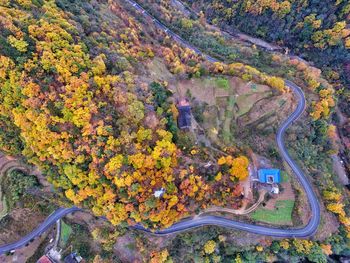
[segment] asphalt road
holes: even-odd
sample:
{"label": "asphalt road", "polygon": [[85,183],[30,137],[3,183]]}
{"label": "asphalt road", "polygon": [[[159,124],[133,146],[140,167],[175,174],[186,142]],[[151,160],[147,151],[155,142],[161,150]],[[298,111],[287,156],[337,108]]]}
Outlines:
{"label": "asphalt road", "polygon": [[[298,101],[297,107],[291,115],[283,122],[279,128],[276,136],[276,140],[281,156],[288,164],[300,182],[308,198],[311,209],[311,218],[306,226],[299,228],[276,228],[251,224],[240,222],[217,216],[204,216],[183,220],[165,229],[159,230],[154,232],[139,225],[134,226],[133,228],[146,232],[152,233],[156,235],[167,235],[187,231],[196,228],[209,225],[241,230],[263,235],[278,237],[284,237],[291,238],[296,237],[303,238],[311,236],[315,233],[320,222],[320,210],[319,203],[310,183],[302,171],[288,153],[284,141],[284,135],[287,128],[297,119],[301,116],[305,108],[305,97],[301,88],[292,82],[285,80],[285,84],[292,90]],[[23,247],[33,239],[39,236],[44,232],[59,219],[70,213],[81,210],[75,206],[71,208],[59,208],[53,213],[36,229],[18,241],[7,245],[0,246],[0,254]],[[218,60],[202,53],[202,52],[185,41],[152,16],[138,4],[131,0],[126,0],[134,9],[140,12],[147,18],[152,19],[153,23],[173,38],[174,40],[201,55],[211,62],[217,62]]]}
{"label": "asphalt road", "polygon": [[[30,233],[25,236],[20,240],[16,242],[9,244],[0,246],[0,254],[3,254],[9,251],[17,249],[24,246],[28,243],[33,239],[39,236],[47,230],[51,225],[55,224],[57,220],[61,218],[70,213],[80,210],[80,209],[76,207],[73,207],[69,208],[60,208],[55,211],[49,216],[46,219],[43,223],[39,225],[39,227],[34,230]],[[22,223],[25,224],[25,218]]]}
{"label": "asphalt road", "polygon": [[195,228],[208,225],[220,226],[222,227],[241,230],[263,235],[278,237],[285,237],[292,238],[296,237],[303,238],[311,236],[316,232],[320,221],[320,209],[318,201],[310,183],[300,168],[291,157],[288,153],[284,141],[284,135],[286,130],[295,120],[299,118],[304,111],[305,107],[305,99],[304,94],[300,87],[291,82],[286,80],[285,83],[293,92],[298,99],[298,103],[297,107],[291,115],[283,122],[279,128],[276,136],[276,140],[281,156],[288,164],[296,176],[303,187],[308,198],[311,209],[311,217],[307,225],[301,228],[276,228],[244,223],[217,216],[204,216],[183,220],[165,229],[153,232],[140,225],[135,226],[135,228],[143,231],[152,233],[156,235],[164,235],[182,232]]}

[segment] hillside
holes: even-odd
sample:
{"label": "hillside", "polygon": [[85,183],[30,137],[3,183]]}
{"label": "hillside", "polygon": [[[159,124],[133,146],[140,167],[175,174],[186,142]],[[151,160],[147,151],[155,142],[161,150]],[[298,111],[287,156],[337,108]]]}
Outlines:
{"label": "hillside", "polygon": [[[233,24],[246,5],[236,2],[231,8],[226,1],[201,1],[190,6],[199,11],[204,5],[206,17],[183,10],[173,1],[139,0],[140,5],[189,43],[186,47],[125,1],[96,1],[38,0],[28,1],[6,0],[0,3],[0,151],[38,168],[53,188],[48,199],[51,204],[68,207],[75,205],[84,209],[81,215],[71,216],[67,222],[75,232],[95,240],[90,252],[79,246],[79,252],[85,253],[88,260],[106,262],[118,259],[160,262],[182,261],[215,262],[235,260],[262,261],[307,259],[314,262],[324,262],[331,253],[346,255],[350,231],[348,194],[333,171],[331,155],[337,154],[340,146],[331,117],[335,110],[341,84],[346,82],[344,71],[340,67],[326,68],[316,61],[312,64],[294,56],[264,50],[240,41],[206,22],[206,18],[214,24],[223,27]],[[282,160],[275,136],[281,124],[295,109],[298,103],[295,95],[285,83],[285,79],[295,82],[306,95],[306,108],[300,119],[289,129],[285,137],[292,157],[307,175],[321,203],[321,224],[313,240],[280,239],[210,227],[168,238],[158,238],[128,228],[139,224],[151,230],[164,229],[187,217],[197,218],[202,212],[215,208],[211,214],[245,222],[267,226],[299,227],[307,223],[311,214],[303,189],[291,170]],[[299,33],[288,37],[279,32],[296,26],[289,17],[299,1],[289,6],[285,0],[274,12],[271,24],[289,20],[268,38],[310,56],[314,51],[333,65],[337,53],[348,56],[345,15],[346,3],[340,3],[334,12],[338,20],[325,17],[318,30],[298,40]],[[274,31],[266,21],[272,10],[254,4],[237,28],[257,32],[264,24],[266,32]],[[279,168],[282,173],[281,195],[273,195],[268,187],[253,182],[254,171],[265,166]],[[183,130],[179,126],[182,105],[191,106],[191,126]],[[212,62],[190,49],[190,44],[219,60]],[[66,240],[65,248],[79,244],[79,234]],[[251,215],[243,213],[259,201],[261,206]],[[257,16],[256,27],[243,29],[243,25],[252,22]],[[15,181],[10,186],[4,187],[6,198],[11,195],[7,189],[17,188]],[[13,201],[10,207],[21,212],[20,202]],[[218,206],[234,212],[223,215]],[[337,71],[340,79],[328,77]],[[315,41],[315,35],[320,35],[320,41]],[[313,43],[309,48],[304,43]]]}
{"label": "hillside", "polygon": [[232,2],[222,1],[184,1],[195,12],[201,12],[209,22],[237,35],[242,32],[255,36],[276,44],[288,51],[304,58],[313,63],[322,70],[323,74],[332,85],[337,89],[339,96],[338,106],[339,110],[335,117],[335,123],[338,127],[343,146],[341,151],[348,173],[350,170],[350,150],[347,138],[349,121],[338,121],[344,116],[350,118],[348,107],[350,100],[349,92],[350,78],[349,64],[350,60],[350,1],[253,1],[255,2],[245,0]]}
{"label": "hillside", "polygon": [[248,34],[259,37],[266,40],[291,49],[297,54],[301,54],[305,58],[314,62],[320,67],[327,69],[329,75],[332,75],[331,69],[341,74],[343,80],[348,80],[346,75],[345,68],[350,58],[349,47],[350,49],[350,40],[349,19],[350,3],[346,1],[259,1],[254,2],[247,0],[237,1],[230,3],[226,1],[207,1],[184,1],[197,10],[203,10],[207,18],[214,24],[222,26],[232,31],[239,30]]}
{"label": "hillside", "polygon": [[[180,150],[177,145],[184,139],[174,122],[177,115],[174,102],[166,88],[171,79],[155,82],[146,65],[157,57],[161,57],[160,63],[169,68],[169,74],[186,75],[199,77],[203,74],[228,74],[231,69],[219,64],[211,65],[190,51],[168,41],[164,35],[159,35],[159,44],[151,41],[156,32],[145,28],[126,13],[118,3],[82,3],[72,6],[63,1],[28,3],[6,2],[2,8],[2,39],[5,48],[1,58],[2,63],[1,72],[1,116],[3,123],[1,142],[2,150],[13,155],[23,154],[29,162],[39,166],[56,189],[59,195],[63,194],[76,205],[82,205],[98,216],[106,216],[113,224],[142,222],[153,227],[168,226],[211,200],[218,204],[229,202],[239,208],[238,191],[229,198],[219,194],[216,201],[212,198],[215,191],[229,185],[231,192],[248,173],[248,161],[239,148],[230,152],[234,155],[225,168],[215,165],[211,173],[222,172],[224,176],[219,182],[213,181],[202,170],[200,163],[221,157],[202,148],[196,149],[193,140],[188,150]],[[240,75],[250,71],[250,76],[258,82],[274,85],[282,92],[284,88],[283,82],[242,64],[233,64],[229,66],[242,71],[230,73]],[[160,189],[165,189],[164,199],[157,199],[153,194]],[[196,159],[191,158],[194,152],[198,152]],[[99,21],[109,21],[108,25]]]}

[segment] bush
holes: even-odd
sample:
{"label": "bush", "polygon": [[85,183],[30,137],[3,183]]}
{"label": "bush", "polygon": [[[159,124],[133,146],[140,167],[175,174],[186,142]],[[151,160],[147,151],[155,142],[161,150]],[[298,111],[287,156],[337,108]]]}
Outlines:
{"label": "bush", "polygon": [[7,199],[9,203],[9,207],[13,207],[15,203],[21,199],[22,197],[26,195],[26,191],[31,188],[39,185],[37,180],[35,176],[31,175],[28,175],[23,172],[19,170],[15,170],[13,171],[12,171],[7,175],[5,183]]}

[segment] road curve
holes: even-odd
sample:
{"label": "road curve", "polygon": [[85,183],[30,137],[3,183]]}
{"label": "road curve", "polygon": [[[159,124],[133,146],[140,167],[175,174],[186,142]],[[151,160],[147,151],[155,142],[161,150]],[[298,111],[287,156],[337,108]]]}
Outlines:
{"label": "road curve", "polygon": [[[296,97],[298,101],[297,107],[294,111],[280,126],[277,133],[276,140],[281,156],[288,164],[297,177],[303,187],[308,198],[311,209],[311,217],[307,225],[301,228],[288,229],[274,228],[249,224],[244,223],[231,220],[217,216],[203,216],[192,219],[183,220],[173,225],[166,229],[160,230],[154,232],[139,225],[134,227],[138,229],[147,232],[152,232],[153,234],[160,235],[176,233],[202,226],[209,225],[213,225],[242,230],[264,235],[279,237],[307,237],[313,235],[317,230],[320,220],[320,209],[317,197],[313,190],[311,185],[306,177],[300,168],[291,157],[288,152],[284,142],[284,135],[287,128],[296,120],[301,116],[305,108],[305,97],[302,89],[292,82],[285,79],[285,84],[289,87]],[[173,38],[177,42],[201,55],[211,62],[219,62],[219,60],[205,54],[172,31],[149,13],[141,6],[133,0],[124,0],[127,2],[137,11],[138,11],[145,17],[152,20],[156,27],[162,30]]]}
{"label": "road curve", "polygon": [[[80,210],[80,209],[76,207],[73,207],[69,208],[60,208],[54,211],[51,215],[46,218],[44,222],[39,225],[39,227],[34,230],[30,233],[25,236],[20,240],[16,242],[5,245],[0,246],[0,254],[3,254],[9,251],[17,249],[26,245],[27,244],[33,239],[39,236],[47,230],[51,225],[55,224],[57,220],[61,218],[70,213]],[[25,224],[25,220],[23,223]]]}
{"label": "road curve", "polygon": [[[277,237],[296,238],[303,238],[311,236],[316,232],[320,221],[320,210],[319,203],[310,183],[300,168],[291,157],[288,152],[284,142],[284,135],[287,128],[296,120],[301,116],[305,108],[305,98],[303,90],[291,81],[285,80],[285,84],[289,87],[296,97],[298,101],[298,105],[291,115],[283,122],[279,128],[276,136],[276,140],[281,156],[288,164],[300,182],[308,198],[311,209],[311,218],[306,226],[299,228],[276,228],[239,222],[218,216],[202,216],[190,219],[183,220],[165,229],[154,231],[148,229],[140,225],[133,226],[132,228],[157,235],[167,235],[187,231],[196,228],[209,225],[241,230],[257,234]],[[0,246],[0,254],[23,247],[33,239],[39,236],[43,233],[53,224],[59,219],[70,213],[82,210],[76,206],[69,208],[59,208],[46,219],[40,226],[17,242]],[[171,36],[176,41],[197,53],[203,56],[210,62],[217,62],[218,60],[202,53],[201,51],[189,44],[179,36],[173,32],[152,16],[138,4],[131,0],[125,0],[132,6],[146,17],[151,18],[155,25]]]}
{"label": "road curve", "polygon": [[284,142],[284,135],[287,128],[297,119],[301,116],[305,108],[305,98],[301,89],[293,83],[289,81],[285,81],[286,85],[292,90],[298,99],[298,103],[297,107],[291,115],[282,123],[277,132],[276,141],[281,155],[291,168],[297,177],[304,189],[309,201],[311,209],[311,218],[306,226],[299,228],[276,228],[245,223],[232,220],[218,216],[202,216],[191,219],[183,220],[165,229],[152,232],[151,230],[144,228],[141,224],[134,227],[140,230],[158,235],[166,235],[181,232],[203,226],[210,225],[218,226],[246,231],[257,234],[278,237],[285,237],[292,238],[296,237],[303,238],[313,235],[317,230],[320,220],[320,209],[318,200],[313,190],[311,185],[302,171],[299,167],[289,155]]}

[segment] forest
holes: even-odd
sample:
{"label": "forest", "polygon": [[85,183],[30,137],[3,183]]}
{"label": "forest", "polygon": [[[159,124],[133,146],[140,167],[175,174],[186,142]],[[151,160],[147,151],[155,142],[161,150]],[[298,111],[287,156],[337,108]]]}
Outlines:
{"label": "forest", "polygon": [[[211,63],[201,56],[173,41],[170,37],[133,11],[122,1],[21,0],[1,0],[0,8],[0,150],[40,169],[54,188],[56,199],[51,201],[60,206],[79,206],[97,216],[105,216],[113,226],[105,229],[95,228],[91,236],[101,244],[103,254],[94,257],[94,262],[113,262],[113,242],[125,233],[125,227],[139,223],[153,230],[167,227],[212,205],[227,206],[238,210],[242,205],[242,183],[248,176],[250,145],[244,141],[213,151],[196,143],[184,132],[177,127],[178,111],[168,81],[152,78],[149,65],[158,60],[168,70],[175,81],[215,77],[220,86],[227,89],[228,78],[236,77],[248,82],[270,87],[274,95],[290,94],[283,78],[291,79],[301,86],[307,95],[307,113],[288,135],[290,148],[293,155],[309,174],[323,199],[325,210],[332,212],[340,223],[338,232],[321,240],[267,239],[260,245],[254,244],[241,248],[230,246],[232,236],[241,234],[214,228],[208,228],[171,238],[159,248],[141,233],[130,233],[142,261],[167,262],[187,260],[194,255],[198,262],[245,262],[268,261],[276,258],[297,261],[306,258],[313,262],[325,262],[331,254],[350,253],[347,248],[350,232],[347,195],[339,186],[330,170],[329,155],[337,151],[335,128],[330,122],[338,99],[342,109],[347,102],[346,89],[350,41],[348,25],[349,4],[344,0],[330,3],[319,1],[187,1],[188,6],[202,12],[199,18],[179,15],[170,5],[170,1],[140,1],[153,14],[192,44],[223,61]],[[303,61],[237,45],[206,24],[206,19],[220,27],[232,27],[287,47],[313,61],[322,71]],[[22,173],[13,173],[8,179],[14,202],[24,195],[24,190],[38,184],[32,176],[21,181]],[[155,193],[161,189],[165,190],[160,199]],[[210,169],[204,169],[209,159],[212,165]]]}
{"label": "forest", "polygon": [[[1,143],[3,151],[13,155],[23,154],[29,162],[41,168],[55,188],[75,204],[89,208],[97,216],[105,216],[115,225],[122,223],[134,224],[141,222],[152,227],[166,227],[213,199],[215,203],[236,202],[239,207],[239,191],[223,196],[213,194],[219,189],[234,188],[238,181],[247,177],[248,159],[236,151],[224,165],[219,161],[215,172],[222,174],[221,180],[209,180],[205,174],[200,174],[198,162],[185,163],[181,160],[189,153],[182,152],[175,143],[177,129],[175,124],[176,112],[172,112],[171,102],[166,102],[169,96],[163,83],[141,83],[137,75],[141,64],[157,55],[157,50],[174,73],[194,73],[200,69],[202,59],[190,52],[174,45],[156,47],[141,31],[141,26],[134,20],[116,3],[111,5],[109,11],[118,14],[118,20],[114,20],[115,26],[103,24],[92,32],[87,23],[88,15],[96,17],[98,13],[87,8],[86,13],[75,17],[79,22],[71,19],[71,14],[64,11],[66,3],[58,1],[37,2],[25,1],[21,2],[7,1],[1,7],[2,42],[5,48],[0,58],[1,104],[2,132]],[[167,191],[161,199],[154,197],[154,192],[162,187]],[[147,103],[154,105],[156,112],[149,112],[144,108]],[[206,152],[199,152],[199,159],[206,159]],[[217,65],[207,71],[217,71]]]}
{"label": "forest", "polygon": [[302,0],[292,1],[254,1],[246,0],[230,2],[217,0],[209,1],[185,1],[194,7],[204,11],[206,16],[213,24],[220,25],[232,30],[239,30],[291,49],[294,53],[298,54],[315,63],[321,68],[331,77],[336,78],[336,76],[330,76],[338,72],[344,81],[349,81],[346,71],[346,66],[350,58],[349,47],[350,49],[350,40],[349,19],[350,3],[344,0],[336,1],[306,1]]}

